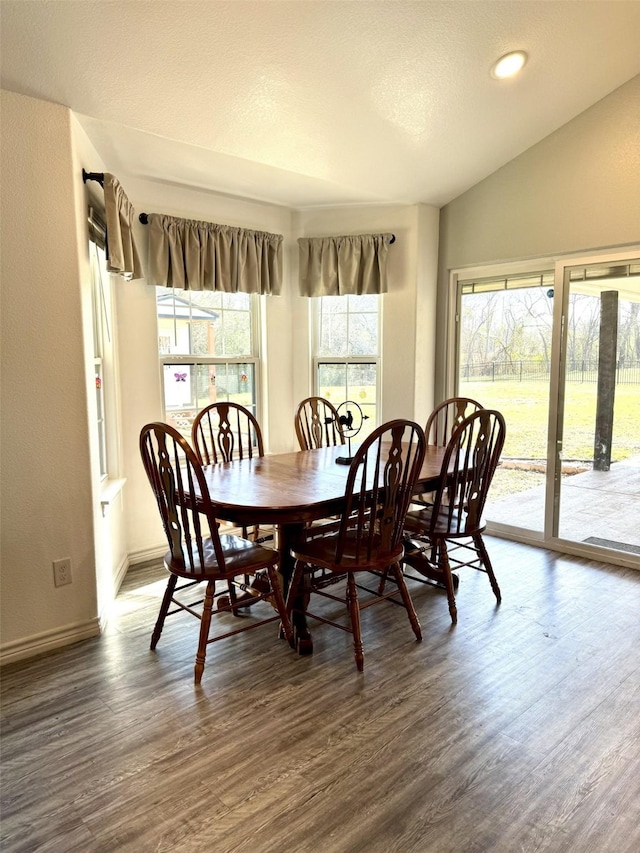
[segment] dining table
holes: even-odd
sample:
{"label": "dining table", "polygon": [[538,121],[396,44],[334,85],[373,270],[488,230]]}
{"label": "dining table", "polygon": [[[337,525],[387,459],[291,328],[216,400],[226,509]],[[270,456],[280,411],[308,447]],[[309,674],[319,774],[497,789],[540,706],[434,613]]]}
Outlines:
{"label": "dining table", "polygon": [[[205,481],[218,518],[238,526],[273,525],[276,535],[275,545],[279,553],[279,568],[286,593],[295,566],[290,548],[303,538],[310,522],[341,515],[349,466],[337,462],[338,457],[344,457],[345,446],[339,445],[314,449],[272,454],[203,466]],[[437,489],[445,448],[427,444],[424,461],[416,485],[416,495]],[[311,653],[312,645],[306,622],[301,613],[294,612],[294,626],[299,652]],[[423,565],[411,563],[427,579],[439,584],[442,576],[425,558]]]}

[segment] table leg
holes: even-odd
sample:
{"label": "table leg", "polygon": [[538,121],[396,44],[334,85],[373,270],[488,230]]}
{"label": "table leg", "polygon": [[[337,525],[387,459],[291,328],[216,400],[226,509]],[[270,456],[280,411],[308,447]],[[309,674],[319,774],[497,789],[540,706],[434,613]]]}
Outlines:
{"label": "table leg", "polygon": [[[304,537],[304,524],[280,524],[277,530],[277,544],[280,557],[279,561],[284,593],[286,598],[294,570],[295,562],[291,554],[291,546]],[[292,615],[292,623],[296,647],[300,655],[308,655],[313,653],[313,645],[311,635],[308,629],[304,605],[302,589],[300,595],[294,603]]]}

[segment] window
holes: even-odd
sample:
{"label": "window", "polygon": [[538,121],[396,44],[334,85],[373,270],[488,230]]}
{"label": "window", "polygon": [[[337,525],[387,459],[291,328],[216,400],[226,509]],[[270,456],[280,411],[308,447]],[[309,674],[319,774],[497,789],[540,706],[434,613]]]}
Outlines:
{"label": "window", "polygon": [[109,474],[107,399],[112,390],[112,365],[113,353],[112,330],[112,305],[111,280],[106,268],[105,245],[105,227],[94,211],[90,210],[89,219],[89,232],[90,238],[89,249],[91,272],[95,394],[96,404],[95,414],[98,443],[99,475],[101,481],[106,480]]}
{"label": "window", "polygon": [[229,400],[241,404],[257,415],[257,399],[258,363],[256,342],[257,298],[249,294],[177,290],[172,288],[156,287],[158,333],[158,348],[163,378],[165,419],[186,437],[190,439],[191,426],[198,411],[214,402]]}
{"label": "window", "polygon": [[379,319],[380,297],[376,295],[354,296],[316,297],[315,374],[315,393],[328,399],[337,407],[348,399],[359,405],[366,420],[359,437],[369,434],[378,422],[378,413],[380,366],[380,342]]}

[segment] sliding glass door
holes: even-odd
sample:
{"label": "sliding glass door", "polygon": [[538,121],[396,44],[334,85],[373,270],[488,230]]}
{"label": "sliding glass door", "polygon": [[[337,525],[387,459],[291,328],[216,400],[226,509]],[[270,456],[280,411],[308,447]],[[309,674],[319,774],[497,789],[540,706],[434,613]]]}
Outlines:
{"label": "sliding glass door", "polygon": [[549,522],[552,537],[562,541],[610,549],[621,555],[640,555],[640,258],[619,257],[612,261],[558,263],[558,277],[562,282],[562,300],[557,311],[558,376],[557,407],[553,482],[549,486],[550,501]]}
{"label": "sliding glass door", "polygon": [[455,310],[451,326],[456,343],[450,373],[451,394],[470,397],[505,414],[507,437],[500,467],[491,488],[486,514],[491,531],[627,565],[640,565],[640,250],[633,251],[504,268],[487,268],[454,275]]}
{"label": "sliding glass door", "polygon": [[477,400],[484,406],[500,410],[507,421],[507,433],[500,466],[495,475],[490,495],[489,517],[495,525],[510,527],[516,526],[542,538],[544,529],[547,458],[553,315],[553,268],[529,273],[516,271],[503,277],[489,276],[459,281],[458,287],[458,351],[457,394]]}

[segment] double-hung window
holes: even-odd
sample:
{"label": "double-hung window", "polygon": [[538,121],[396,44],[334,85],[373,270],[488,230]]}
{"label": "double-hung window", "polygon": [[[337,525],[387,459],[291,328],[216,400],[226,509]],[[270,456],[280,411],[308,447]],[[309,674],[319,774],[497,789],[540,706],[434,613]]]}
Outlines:
{"label": "double-hung window", "polygon": [[315,340],[314,351],[315,393],[326,398],[337,407],[345,401],[353,401],[359,405],[365,418],[360,437],[366,436],[378,423],[380,392],[380,329],[381,297],[377,295],[315,297]]}
{"label": "double-hung window", "polygon": [[159,356],[163,380],[165,419],[189,439],[193,421],[198,411],[215,402],[231,401],[241,404],[257,416],[258,361],[256,340],[258,297],[249,294],[206,291],[184,291],[171,288],[156,287]]}
{"label": "double-hung window", "polygon": [[99,476],[101,481],[105,481],[109,475],[108,425],[109,419],[109,400],[113,398],[114,391],[113,350],[113,318],[111,284],[111,279],[106,267],[106,232],[104,223],[91,208],[89,214],[89,255],[91,271],[93,336],[95,393],[96,406],[95,411],[98,451]]}

